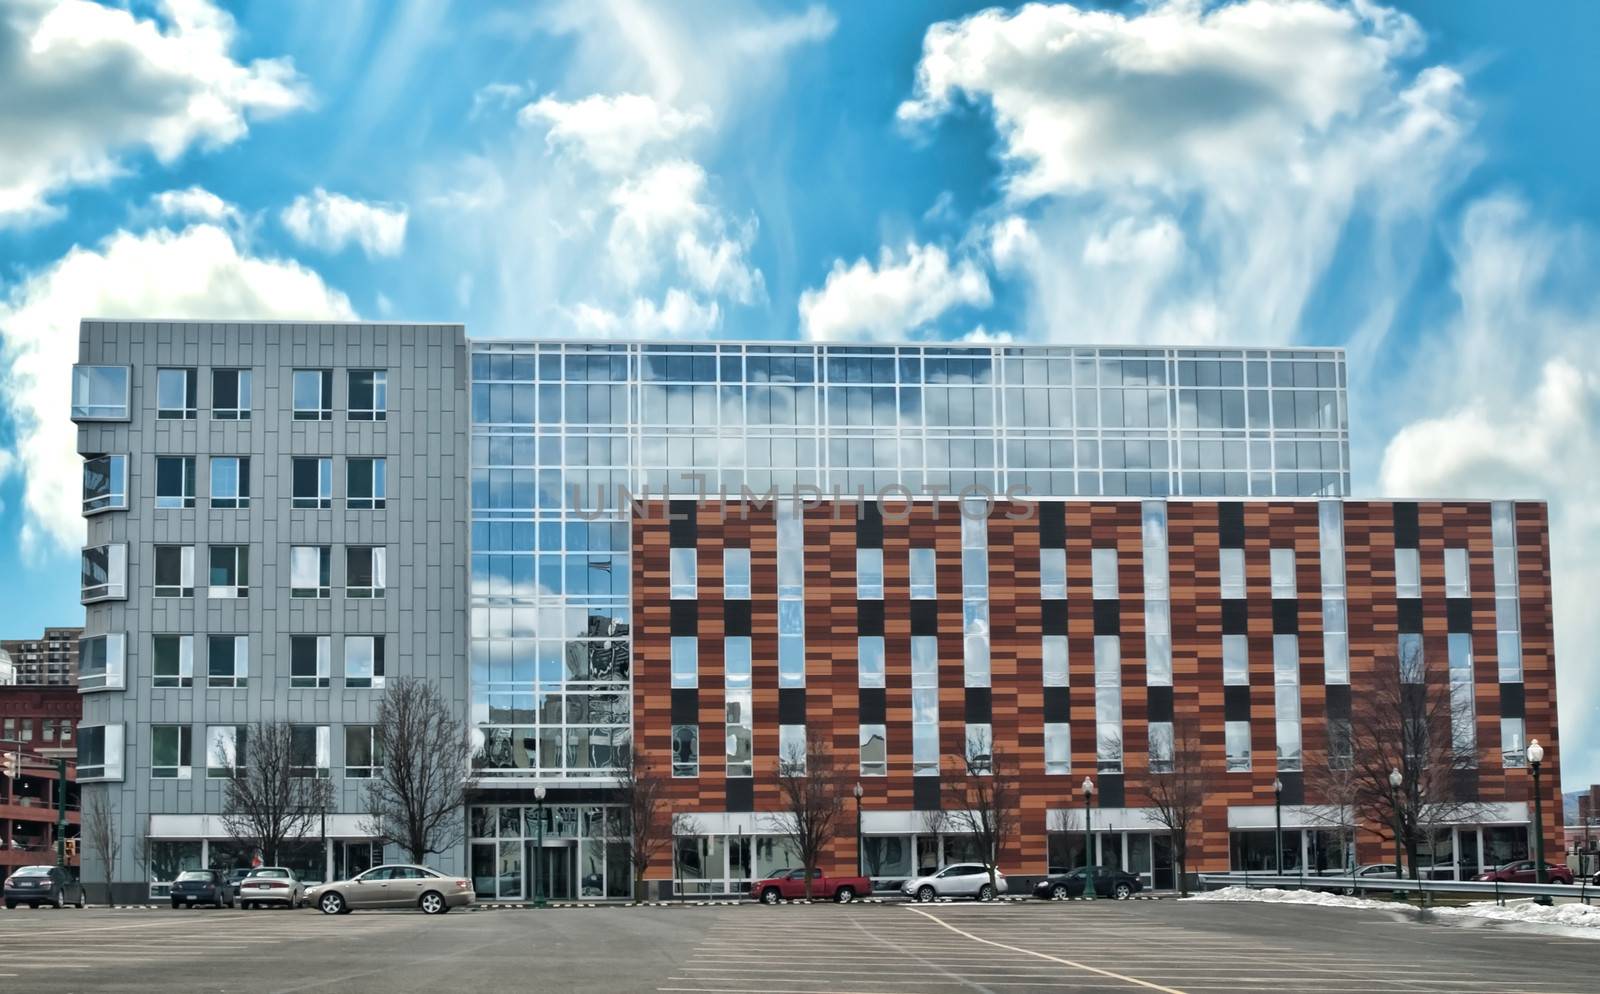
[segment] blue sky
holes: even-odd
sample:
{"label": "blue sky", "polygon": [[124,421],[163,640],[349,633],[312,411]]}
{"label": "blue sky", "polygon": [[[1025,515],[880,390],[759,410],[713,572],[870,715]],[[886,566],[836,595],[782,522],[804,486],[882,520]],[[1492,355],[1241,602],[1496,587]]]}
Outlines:
{"label": "blue sky", "polygon": [[0,630],[11,637],[76,620],[77,466],[63,404],[79,316],[351,317],[465,321],[473,335],[627,336],[1337,344],[1350,350],[1356,487],[1362,495],[1535,497],[1551,501],[1566,787],[1600,780],[1600,630],[1586,599],[1600,581],[1600,508],[1593,469],[1600,451],[1596,233],[1600,7],[1578,0],[1509,11],[1490,0],[1344,4],[1311,0],[1052,5],[992,9],[964,3],[583,3],[281,2],[216,6],[208,0],[117,5],[0,1],[0,293]]}

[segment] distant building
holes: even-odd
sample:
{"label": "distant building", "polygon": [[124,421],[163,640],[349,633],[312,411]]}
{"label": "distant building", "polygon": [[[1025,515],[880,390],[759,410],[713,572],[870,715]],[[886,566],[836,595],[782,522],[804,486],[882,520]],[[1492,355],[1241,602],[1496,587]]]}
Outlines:
{"label": "distant building", "polygon": [[[9,654],[14,673],[13,682],[17,685],[32,686],[75,686],[77,682],[79,650],[79,641],[83,633],[83,627],[46,628],[41,636],[33,639],[0,641],[0,649]],[[0,684],[5,684],[4,664],[0,662]]]}
{"label": "distant building", "polygon": [[[71,688],[9,686],[0,689],[0,753],[19,753],[22,759],[22,774],[14,779],[0,774],[0,877],[7,876],[20,866],[55,863],[57,775],[54,762],[39,756],[39,750],[74,746],[75,728],[81,712],[81,697]],[[69,760],[66,790],[67,838],[76,839],[79,833],[79,805],[74,763]],[[78,866],[78,857],[69,853],[68,865]]]}
{"label": "distant building", "polygon": [[16,676],[15,667],[10,655],[5,649],[0,649],[0,686],[10,686],[16,684]]}

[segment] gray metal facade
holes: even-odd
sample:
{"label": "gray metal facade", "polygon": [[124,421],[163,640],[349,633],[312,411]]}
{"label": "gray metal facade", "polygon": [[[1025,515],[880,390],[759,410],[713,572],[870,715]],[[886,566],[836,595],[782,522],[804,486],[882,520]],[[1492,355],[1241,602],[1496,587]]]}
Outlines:
{"label": "gray metal facade", "polygon": [[[346,779],[343,726],[371,724],[383,690],[346,687],[344,665],[346,637],[384,635],[387,679],[413,675],[439,684],[465,714],[468,529],[468,366],[464,329],[451,325],[130,322],[85,320],[81,329],[79,364],[128,367],[128,420],[79,420],[78,447],[82,455],[127,454],[125,507],[87,516],[87,547],[126,542],[126,596],[86,604],[86,634],[126,633],[122,688],[84,689],[82,728],[122,727],[121,777],[83,777],[86,807],[97,791],[110,791],[123,843],[116,874],[130,896],[143,896],[140,846],[156,817],[220,814],[223,781],[206,777],[207,727],[277,721],[331,727],[331,766],[341,824],[348,826],[361,811],[360,781]],[[248,596],[213,599],[206,588],[207,549],[214,544],[248,547]],[[328,688],[290,688],[290,636],[331,636],[331,670]],[[245,687],[207,686],[207,637],[216,633],[248,636],[248,670]],[[192,771],[187,778],[152,779],[150,729],[157,724],[189,726]],[[153,637],[167,633],[194,635],[192,687],[156,687],[153,680]],[[332,546],[330,597],[291,597],[289,577],[291,546]],[[160,543],[194,546],[194,595],[156,598],[153,549]],[[347,596],[345,549],[350,545],[383,547],[387,555],[386,588],[381,598]],[[386,459],[386,506],[376,510],[346,506],[346,461],[364,455]],[[293,507],[291,459],[322,455],[332,459],[331,508]],[[209,465],[213,457],[249,456],[249,507],[240,509],[212,507]],[[164,454],[195,457],[194,507],[157,507],[156,460]],[[193,419],[160,419],[157,414],[158,369],[196,369],[197,413]],[[292,413],[293,370],[331,370],[332,414],[328,420],[299,420]],[[387,405],[383,421],[347,418],[348,370],[382,370],[387,376]],[[212,370],[249,369],[252,387],[248,420],[221,419],[212,412]],[[449,853],[437,865],[448,872],[460,867],[459,853]],[[85,879],[96,880],[100,870],[86,865]]]}

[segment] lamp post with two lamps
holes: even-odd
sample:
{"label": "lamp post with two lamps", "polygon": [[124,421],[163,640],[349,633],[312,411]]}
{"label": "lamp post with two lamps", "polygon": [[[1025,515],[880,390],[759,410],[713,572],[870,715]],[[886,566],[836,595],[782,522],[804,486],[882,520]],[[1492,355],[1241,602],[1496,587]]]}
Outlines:
{"label": "lamp post with two lamps", "polygon": [[1085,808],[1085,878],[1084,895],[1087,900],[1095,899],[1095,862],[1093,856],[1093,841],[1091,821],[1092,813],[1092,801],[1095,791],[1095,786],[1091,778],[1085,777],[1082,786]]}

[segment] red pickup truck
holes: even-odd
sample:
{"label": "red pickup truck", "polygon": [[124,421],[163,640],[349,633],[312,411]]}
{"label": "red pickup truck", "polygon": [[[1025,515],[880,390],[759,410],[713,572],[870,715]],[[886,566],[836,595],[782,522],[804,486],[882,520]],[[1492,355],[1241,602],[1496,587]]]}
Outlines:
{"label": "red pickup truck", "polygon": [[[756,881],[751,887],[750,896],[767,904],[777,904],[781,899],[798,900],[806,897],[805,869],[779,870],[773,877]],[[842,877],[827,877],[820,869],[812,871],[811,896],[814,900],[831,899],[839,903],[847,903],[858,897],[871,896],[872,886],[869,878],[856,876]]]}

